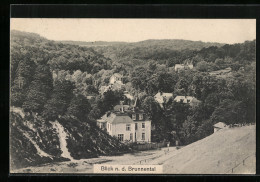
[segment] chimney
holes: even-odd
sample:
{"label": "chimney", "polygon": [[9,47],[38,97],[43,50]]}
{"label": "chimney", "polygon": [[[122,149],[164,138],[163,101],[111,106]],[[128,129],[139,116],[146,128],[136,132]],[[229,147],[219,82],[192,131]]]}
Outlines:
{"label": "chimney", "polygon": [[110,110],[109,113],[108,111],[106,115],[108,118],[111,114]]}

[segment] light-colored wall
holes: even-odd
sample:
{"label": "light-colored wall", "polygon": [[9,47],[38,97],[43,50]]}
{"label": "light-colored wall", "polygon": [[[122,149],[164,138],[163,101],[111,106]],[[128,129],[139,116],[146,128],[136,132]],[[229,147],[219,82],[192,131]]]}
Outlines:
{"label": "light-colored wall", "polygon": [[112,84],[114,84],[116,80],[114,74],[112,77],[111,75],[110,82]]}
{"label": "light-colored wall", "polygon": [[122,82],[122,79],[120,78],[115,77],[117,76],[112,75],[110,78],[110,84],[114,84],[116,82]]}
{"label": "light-colored wall", "polygon": [[[107,131],[109,134],[109,135],[118,137],[118,134],[124,134],[124,140],[130,140],[130,133],[134,134],[133,135],[133,142],[151,142],[151,121],[134,121],[134,123],[130,123],[131,130],[130,131],[126,131],[126,123],[111,123],[107,122]],[[145,133],[145,140],[142,140],[142,133]],[[139,124],[138,125],[138,129],[136,131],[135,128],[135,123]],[[145,123],[145,128],[142,128],[142,123]],[[136,141],[135,138],[135,132],[136,134]],[[109,125],[111,126],[108,126]]]}
{"label": "light-colored wall", "polygon": [[[118,137],[118,134],[124,134],[124,140],[130,140],[130,133],[134,134],[133,135],[133,142],[134,140],[135,124],[133,123],[129,123],[130,125],[130,131],[126,131],[126,123],[114,123],[110,126],[112,126],[110,130],[110,128],[107,130],[109,134],[109,135]],[[112,124],[110,123],[108,122],[108,124]]]}
{"label": "light-colored wall", "polygon": [[[138,128],[139,129],[135,130],[136,134],[136,141],[139,142],[151,142],[151,121],[136,121],[134,122],[138,124]],[[142,140],[142,133],[145,133],[145,140]],[[145,123],[145,128],[142,128],[142,123]]]}

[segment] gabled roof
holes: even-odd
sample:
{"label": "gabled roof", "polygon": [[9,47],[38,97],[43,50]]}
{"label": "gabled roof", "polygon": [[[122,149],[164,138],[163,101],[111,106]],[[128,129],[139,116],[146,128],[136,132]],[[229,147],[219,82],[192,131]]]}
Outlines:
{"label": "gabled roof", "polygon": [[162,95],[159,91],[155,96],[156,97],[168,97],[166,98],[171,97],[174,95],[171,93],[166,93],[162,92]]}
{"label": "gabled roof", "polygon": [[167,103],[168,101],[172,96],[173,98],[173,94],[171,93],[165,93],[161,92],[163,93],[158,92],[154,97],[157,102],[160,103],[164,103],[164,97],[166,100]]}
{"label": "gabled roof", "polygon": [[124,77],[122,75],[118,73],[114,73],[113,76],[121,78],[122,77]]}
{"label": "gabled roof", "polygon": [[222,122],[219,122],[215,124],[214,127],[218,128],[222,128],[226,127],[226,124]]}

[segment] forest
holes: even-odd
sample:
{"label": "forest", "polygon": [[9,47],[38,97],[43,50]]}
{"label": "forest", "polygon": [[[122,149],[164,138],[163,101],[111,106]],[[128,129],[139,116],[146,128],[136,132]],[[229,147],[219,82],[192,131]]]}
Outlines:
{"label": "forest", "polygon": [[[123,80],[127,91],[139,99],[138,106],[147,112],[155,129],[152,132],[152,142],[179,140],[183,145],[188,144],[203,138],[213,133],[213,125],[218,122],[224,122],[228,124],[247,123],[255,122],[256,96],[256,73],[255,40],[237,44],[228,44],[208,43],[180,40],[172,42],[168,40],[151,40],[147,42],[114,44],[103,46],[86,46],[82,43],[62,43],[49,40],[36,34],[16,31],[11,31],[11,76],[10,80],[11,94],[11,106],[20,107],[30,115],[39,115],[46,121],[53,121],[63,116],[76,117],[81,123],[89,123],[92,127],[94,122],[123,99],[123,91],[108,91],[103,95],[99,95],[99,88],[108,84],[110,76],[114,73],[119,73],[123,75]],[[159,91],[171,93],[175,96],[180,95],[193,96],[202,102],[197,106],[192,107],[184,103],[176,103],[172,99],[161,108],[153,96]],[[177,73],[174,69],[174,64],[192,63],[195,67],[190,70],[184,70]],[[231,68],[231,72],[220,77],[210,75],[211,72]],[[93,95],[91,99],[86,98]]]}

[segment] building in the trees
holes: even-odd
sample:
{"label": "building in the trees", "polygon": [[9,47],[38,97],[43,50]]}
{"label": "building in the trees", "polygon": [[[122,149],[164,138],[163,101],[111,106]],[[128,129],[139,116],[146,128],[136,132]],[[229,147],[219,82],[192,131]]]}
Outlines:
{"label": "building in the trees", "polygon": [[101,86],[99,90],[99,93],[102,95],[110,89],[111,89],[111,85],[107,85],[109,86]]}
{"label": "building in the trees", "polygon": [[109,135],[117,137],[121,142],[128,142],[147,143],[151,142],[151,122],[145,113],[141,110],[124,105],[118,105],[114,107],[114,111],[110,111],[101,117],[101,119],[97,120],[97,124],[100,128],[105,130],[107,131]]}
{"label": "building in the trees", "polygon": [[111,84],[107,86],[101,86],[99,90],[99,93],[102,95],[109,90],[116,91],[121,90],[125,88],[123,84],[114,83],[116,84]]}
{"label": "building in the trees", "polygon": [[114,111],[118,111],[122,112],[127,111],[131,109],[131,106],[127,105],[119,104],[121,105],[118,105],[114,106],[113,110],[114,108]]}
{"label": "building in the trees", "polygon": [[109,83],[112,84],[118,83],[119,84],[123,84],[123,76],[121,74],[117,73],[113,74],[110,78]]}
{"label": "building in the trees", "polygon": [[176,96],[174,100],[176,102],[180,102],[190,104],[191,106],[195,106],[199,104],[201,102],[199,100],[194,97],[190,96]]}
{"label": "building in the trees", "polygon": [[173,94],[171,93],[166,93],[159,91],[154,97],[154,99],[158,102],[162,109],[164,106],[164,104],[168,102],[173,96]]}
{"label": "building in the trees", "polygon": [[220,130],[221,129],[225,128],[226,127],[228,126],[226,124],[222,122],[219,122],[213,125],[214,129],[214,133]]}
{"label": "building in the trees", "polygon": [[218,78],[224,77],[224,78],[228,76],[231,76],[232,75],[231,71],[233,70],[229,67],[227,68],[215,71],[213,71],[209,72],[209,75],[211,76],[220,77]]}
{"label": "building in the trees", "polygon": [[181,70],[193,69],[193,64],[175,64],[175,68],[174,68],[176,72],[179,72]]}
{"label": "building in the trees", "polygon": [[124,91],[124,94],[125,100],[128,105],[134,105],[135,101],[134,96],[131,95],[128,91]]}
{"label": "building in the trees", "polygon": [[85,97],[89,100],[91,100],[91,99],[96,97],[96,95],[92,94],[93,95],[88,95]]}
{"label": "building in the trees", "polygon": [[121,90],[125,88],[125,85],[123,83],[123,78],[122,80],[123,76],[121,74],[117,73],[113,74],[110,78],[109,85],[107,86],[101,86],[99,90],[99,92],[102,96],[103,94],[104,93],[109,90],[113,90],[113,91],[117,90]]}

